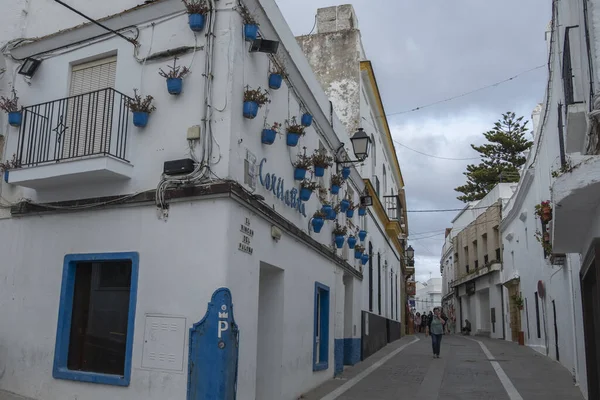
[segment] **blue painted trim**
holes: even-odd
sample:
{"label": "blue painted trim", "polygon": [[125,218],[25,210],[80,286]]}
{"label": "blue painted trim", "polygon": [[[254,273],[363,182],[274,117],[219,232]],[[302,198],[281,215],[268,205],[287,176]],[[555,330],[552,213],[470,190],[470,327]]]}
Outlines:
{"label": "blue painted trim", "polygon": [[343,372],[344,368],[344,339],[334,339],[334,376],[338,376]]}
{"label": "blue painted trim", "polygon": [[[328,369],[329,343],[329,316],[330,294],[330,288],[327,286],[318,282],[315,282],[314,301],[314,322],[313,345],[313,371],[320,371]],[[318,315],[317,293],[321,290],[321,322],[320,320],[322,331],[319,346],[319,354],[325,355],[325,360],[318,363],[316,362],[317,352],[317,347],[316,340],[318,323],[317,319]]]}
{"label": "blue painted trim", "polygon": [[[139,269],[139,252],[122,252],[115,253],[69,254],[65,256],[64,261],[61,294],[60,298],[53,373],[53,378],[120,386],[129,386],[130,382],[136,306]],[[115,261],[118,260],[130,260],[132,265],[126,347],[124,371],[124,376],[68,370],[67,365],[70,337],[76,266],[79,262],[102,261]]]}
{"label": "blue painted trim", "polygon": [[361,361],[361,350],[362,344],[361,338],[344,338],[344,359],[343,361],[344,365],[354,365]]}

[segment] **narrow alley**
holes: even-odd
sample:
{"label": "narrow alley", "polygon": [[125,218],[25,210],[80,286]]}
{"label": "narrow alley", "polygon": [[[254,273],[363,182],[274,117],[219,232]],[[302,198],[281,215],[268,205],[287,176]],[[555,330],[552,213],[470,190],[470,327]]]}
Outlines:
{"label": "narrow alley", "polygon": [[583,400],[580,390],[574,386],[572,376],[562,365],[528,348],[510,342],[485,338],[454,335],[444,335],[442,342],[441,358],[435,360],[431,354],[431,339],[421,334],[414,336],[406,336],[354,367],[347,368],[341,377],[331,380],[301,398],[305,400],[389,400],[393,399],[446,400],[533,400],[538,399]]}

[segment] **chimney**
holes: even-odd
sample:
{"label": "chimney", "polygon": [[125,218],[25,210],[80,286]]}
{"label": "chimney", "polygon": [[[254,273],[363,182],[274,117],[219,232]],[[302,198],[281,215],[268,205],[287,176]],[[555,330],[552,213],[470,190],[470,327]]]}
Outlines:
{"label": "chimney", "polygon": [[349,4],[344,5],[321,8],[317,10],[317,33],[329,33],[347,30],[358,29],[358,21],[353,6]]}

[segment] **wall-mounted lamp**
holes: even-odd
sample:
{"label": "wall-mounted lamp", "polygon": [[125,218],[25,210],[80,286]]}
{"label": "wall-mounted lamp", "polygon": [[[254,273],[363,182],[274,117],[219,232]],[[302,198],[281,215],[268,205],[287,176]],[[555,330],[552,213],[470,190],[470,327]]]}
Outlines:
{"label": "wall-mounted lamp", "polygon": [[335,158],[336,167],[339,173],[339,167],[349,164],[361,163],[368,157],[371,141],[370,137],[364,132],[363,128],[359,128],[357,132],[352,136],[351,141],[353,148],[354,153],[357,160],[342,160],[340,157],[340,152],[344,147],[344,143],[341,144],[336,151]]}
{"label": "wall-mounted lamp", "polygon": [[263,39],[257,39],[251,42],[250,52],[260,52],[270,54],[276,54],[279,46],[279,41],[275,41]]}
{"label": "wall-mounted lamp", "polygon": [[409,245],[405,252],[406,256],[406,260],[407,266],[412,267],[414,267],[414,249]]}
{"label": "wall-mounted lamp", "polygon": [[20,74],[25,76],[29,78],[33,77],[33,76],[40,65],[42,61],[37,59],[30,58],[26,58],[24,62],[21,66],[18,72]]}

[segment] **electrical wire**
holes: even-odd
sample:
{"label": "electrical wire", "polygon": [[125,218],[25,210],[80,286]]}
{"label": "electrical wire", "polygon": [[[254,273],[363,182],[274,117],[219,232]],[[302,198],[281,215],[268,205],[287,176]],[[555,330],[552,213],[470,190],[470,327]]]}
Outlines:
{"label": "electrical wire", "polygon": [[492,205],[484,207],[476,207],[470,208],[464,209],[466,208],[448,209],[441,209],[419,210],[408,210],[405,212],[418,213],[428,213],[447,212],[468,211],[480,209],[485,209],[493,207],[499,207],[499,205],[493,204]]}
{"label": "electrical wire", "polygon": [[482,158],[480,157],[456,158],[444,157],[425,153],[407,146],[394,139],[393,142],[407,149],[419,154],[429,157],[443,160],[458,161],[475,160],[479,160]]}
{"label": "electrical wire", "polygon": [[461,94],[420,106],[407,110],[399,112],[391,113],[386,114],[386,116],[400,115],[417,111],[436,105],[460,98],[464,97],[477,92],[490,88],[495,87],[513,80],[519,77],[524,74],[540,69],[546,66],[545,64],[524,71],[506,79],[499,81],[495,83],[478,88]]}

